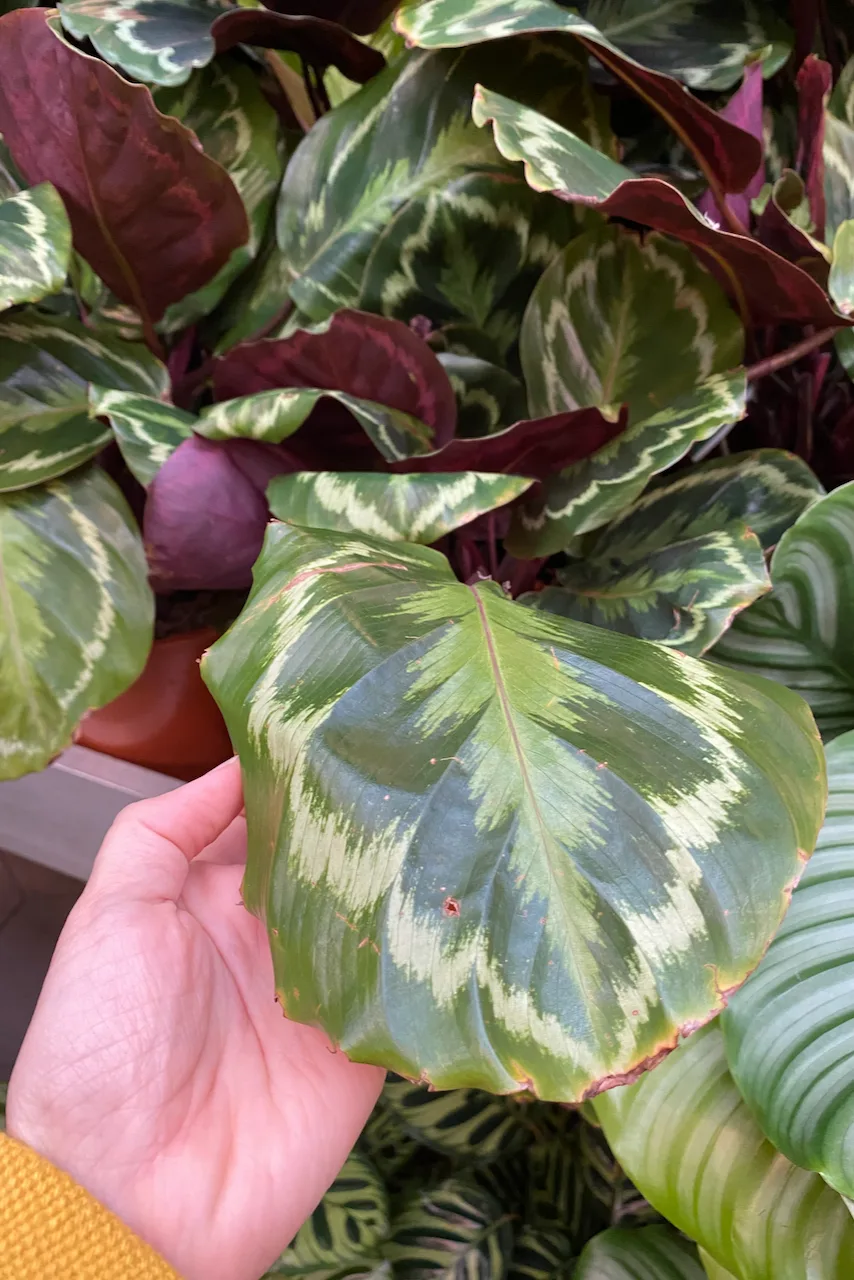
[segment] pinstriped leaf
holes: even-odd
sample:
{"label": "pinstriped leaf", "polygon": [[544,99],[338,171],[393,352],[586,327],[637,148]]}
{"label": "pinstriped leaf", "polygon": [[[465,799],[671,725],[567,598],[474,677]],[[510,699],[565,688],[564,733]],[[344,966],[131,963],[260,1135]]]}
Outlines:
{"label": "pinstriped leaf", "polygon": [[806,707],[780,686],[744,679],[657,647],[534,612],[507,599],[496,583],[460,584],[443,557],[427,548],[272,524],[256,567],[253,592],[239,621],[207,654],[202,667],[243,761],[250,843],[244,900],[268,925],[280,1000],[289,1018],[321,1024],[348,1055],[445,1088],[524,1089],[553,1100],[576,1101],[649,1066],[674,1045],[679,1029],[709,1017],[755,964],[780,920],[803,849],[812,849],[823,806],[823,759]]}
{"label": "pinstriped leaf", "polygon": [[704,1280],[704,1270],[700,1263],[696,1246],[687,1241],[670,1227],[661,1225],[652,1225],[635,1230],[616,1227],[601,1233],[588,1242],[579,1259],[573,1280]]}
{"label": "pinstriped leaf", "polygon": [[513,1246],[512,1218],[490,1194],[462,1181],[450,1179],[434,1191],[422,1193],[394,1222],[390,1238],[383,1251],[391,1262],[396,1280],[481,1280],[504,1280]]}
{"label": "pinstriped leaf", "polygon": [[47,182],[0,202],[0,309],[38,300],[61,289],[65,281],[71,256],[71,231],[64,205],[57,191]]}
{"label": "pinstriped leaf", "polygon": [[854,657],[850,643],[854,618],[854,482],[840,487],[807,509],[780,541],[771,560],[772,592],[739,615],[713,652],[714,658],[730,667],[775,679],[800,693],[810,705],[825,740],[854,726]]}
{"label": "pinstriped leaf", "polygon": [[596,529],[614,519],[640,495],[650,478],[683,457],[696,441],[707,439],[722,427],[743,418],[746,386],[743,374],[717,375],[692,391],[675,398],[666,409],[640,419],[590,455],[551,478],[516,512],[507,545],[514,554],[526,556],[548,555],[563,549],[573,537]]}
{"label": "pinstriped leaf", "polygon": [[153,626],[153,597],[147,583],[145,557],[141,540],[120,491],[102,471],[93,468],[30,490],[0,497],[0,778],[11,778],[42,767],[70,742],[72,732],[85,710],[105,704],[122,692],[140,673],[149,652]]}
{"label": "pinstriped leaf", "polygon": [[110,438],[109,429],[88,416],[88,383],[93,382],[155,396],[165,394],[168,383],[166,369],[143,346],[97,336],[76,320],[50,318],[26,313],[0,318],[0,491],[23,488],[68,472],[93,456]]}
{"label": "pinstriped leaf", "polygon": [[521,1107],[478,1090],[452,1090],[445,1092],[429,1092],[406,1081],[392,1081],[385,1086],[384,1097],[393,1112],[407,1129],[418,1138],[419,1142],[445,1154],[453,1155],[472,1163],[489,1163],[502,1158],[518,1149],[528,1136],[523,1124]]}
{"label": "pinstriped leaf", "polygon": [[572,1274],[571,1266],[573,1253],[571,1241],[566,1234],[558,1230],[533,1227],[526,1225],[516,1235],[508,1273],[508,1280],[560,1280]]}
{"label": "pinstriped leaf", "polygon": [[381,1179],[366,1157],[354,1152],[349,1157],[332,1186],[272,1270],[273,1275],[328,1277],[358,1264],[363,1257],[375,1253],[386,1237],[389,1227],[387,1194]]}
{"label": "pinstriped leaf", "polygon": [[616,416],[620,404],[627,404],[631,421],[655,411],[707,379],[739,365],[743,357],[744,330],[716,281],[699,265],[688,249],[654,233],[642,239],[618,225],[603,223],[594,230],[575,239],[548,267],[534,290],[523,320],[520,353],[532,417],[595,405]]}
{"label": "pinstriped leaf", "polygon": [[578,556],[556,572],[558,585],[522,598],[533,607],[674,646],[697,656],[720,636],[735,612],[769,588],[763,553],[820,493],[820,484],[807,466],[794,456],[776,449],[717,459],[654,483],[620,518],[585,541]]}
{"label": "pinstriped leaf", "polygon": [[619,1161],[649,1201],[739,1280],[848,1280],[854,1249],[854,1223],[842,1199],[818,1175],[795,1167],[764,1138],[728,1072],[722,1034],[717,1024],[697,1031],[667,1060],[636,1084],[596,1099],[596,1111]]}
{"label": "pinstriped leaf", "polygon": [[740,312],[750,315],[754,323],[777,324],[784,318],[826,326],[840,323],[822,287],[800,268],[752,238],[722,231],[707,220],[674,186],[657,178],[639,178],[630,170],[592,148],[574,133],[517,101],[477,85],[472,106],[472,118],[480,125],[492,124],[498,150],[509,160],[524,162],[526,179],[535,190],[551,192],[570,202],[593,206],[606,214],[638,222],[690,244],[694,252],[737,302]]}
{"label": "pinstriped leaf", "polygon": [[197,421],[194,416],[160,399],[131,392],[111,390],[92,385],[89,390],[89,414],[107,418],[129,470],[144,487],[149,485],[163,464],[185,439],[189,438]]}
{"label": "pinstriped leaf", "polygon": [[359,532],[395,541],[431,544],[448,532],[511,501],[530,488],[534,481],[523,477],[460,472],[451,474],[389,475],[374,473],[301,472],[274,478],[266,491],[272,514],[291,523],[346,532]]}
{"label": "pinstriped leaf", "polygon": [[813,856],[793,896],[792,905],[762,964],[726,1013],[723,1026],[730,1071],[767,1137],[797,1165],[819,1172],[842,1196],[854,1195],[854,1128],[850,1085],[854,1046],[854,761],[854,733],[846,733],[827,748],[829,798],[826,819]]}

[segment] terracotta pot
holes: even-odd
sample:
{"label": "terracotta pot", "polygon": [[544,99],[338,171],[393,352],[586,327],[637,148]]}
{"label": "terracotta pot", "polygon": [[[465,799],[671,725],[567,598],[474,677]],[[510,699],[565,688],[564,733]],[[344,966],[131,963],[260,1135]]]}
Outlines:
{"label": "terracotta pot", "polygon": [[85,715],[74,738],[83,746],[189,781],[233,755],[225,724],[214,700],[201,679],[198,659],[219,636],[213,628],[203,628],[155,641],[146,666],[137,681],[109,705]]}

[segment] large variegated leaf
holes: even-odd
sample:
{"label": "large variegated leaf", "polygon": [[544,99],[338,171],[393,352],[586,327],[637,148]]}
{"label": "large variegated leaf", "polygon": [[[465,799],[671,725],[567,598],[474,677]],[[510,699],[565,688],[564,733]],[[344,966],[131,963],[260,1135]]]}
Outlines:
{"label": "large variegated leaf", "polygon": [[109,428],[89,417],[88,405],[89,382],[152,396],[164,395],[169,382],[166,370],[143,346],[100,337],[78,321],[23,313],[0,318],[0,490],[20,489],[68,472],[96,454],[110,438]]}
{"label": "large variegated leaf", "polygon": [[[847,219],[839,224],[833,242],[833,255],[828,282],[829,293],[843,314],[850,315],[854,312],[854,220]],[[850,334],[850,330],[842,331]]]}
{"label": "large variegated leaf", "polygon": [[0,496],[0,779],[43,768],[70,740],[73,729],[86,710],[105,704],[122,692],[139,674],[148,655],[153,629],[153,599],[146,577],[146,562],[141,540],[120,491],[102,471],[92,468],[28,491]]}
{"label": "large variegated leaf", "polygon": [[849,641],[854,625],[854,483],[848,483],[811,505],[780,541],[771,560],[772,592],[740,615],[713,651],[713,657],[730,667],[775,679],[800,693],[810,705],[825,739],[854,726],[854,652]]}
{"label": "large variegated leaf", "polygon": [[566,13],[547,0],[519,4],[517,0],[434,0],[427,6],[420,0],[404,0],[396,24],[415,44],[430,48],[497,38],[522,31],[557,30],[581,37],[595,45],[620,53],[651,70],[673,76],[696,89],[727,89],[738,82],[749,56],[763,53],[770,61],[769,71],[778,69],[789,53],[790,32],[769,7],[750,6],[749,17],[744,5],[734,0],[682,0],[652,3],[647,0],[588,0]]}
{"label": "large variegated leaf", "polygon": [[734,614],[770,587],[763,554],[822,492],[817,478],[799,458],[778,450],[763,450],[720,458],[658,481],[614,523],[597,532],[556,575],[559,584],[522,598],[533,607],[674,646],[699,656],[722,634]]}
{"label": "large variegated leaf", "polygon": [[573,209],[556,201],[543,201],[527,184],[504,175],[471,172],[440,188],[432,189],[403,205],[377,240],[365,270],[359,307],[410,322],[415,317],[426,317],[435,328],[465,322],[475,326],[480,340],[493,344],[495,358],[502,361],[518,339],[522,314],[535,283],[551,260],[576,233],[577,223]]}
{"label": "large variegated leaf", "polygon": [[854,1199],[854,1109],[850,1088],[854,1055],[854,746],[854,732],[833,741],[827,749],[829,797],[826,819],[813,856],[793,896],[792,905],[758,970],[734,1000],[723,1021],[728,1060],[735,1081],[768,1138],[796,1164],[819,1172],[839,1193]]}
{"label": "large variegated leaf", "polygon": [[250,850],[243,897],[269,928],[280,1001],[289,1018],[321,1024],[348,1055],[445,1088],[527,1089],[548,1099],[576,1101],[647,1068],[674,1045],[681,1029],[711,1016],[758,961],[787,904],[789,888],[818,829],[823,801],[823,759],[806,706],[783,688],[732,676],[656,646],[534,612],[507,599],[496,583],[460,584],[441,554],[411,545],[272,524],[255,569],[254,591],[238,623],[206,655],[202,673],[221,705],[243,764]]}
{"label": "large variegated leaf", "polygon": [[454,529],[509,502],[529,489],[534,482],[523,477],[462,472],[452,474],[390,475],[371,473],[299,472],[293,475],[276,477],[266,491],[272,513],[279,518],[300,525],[343,532],[359,532],[395,541],[430,544]]}
{"label": "large variegated leaf", "polygon": [[785,318],[824,327],[842,322],[823,289],[808,273],[751,237],[725,232],[709,221],[672,185],[658,178],[637,178],[632,171],[587,145],[582,139],[540,113],[479,85],[476,90],[472,110],[474,120],[483,126],[491,121],[498,149],[507,159],[524,162],[526,178],[535,190],[551,192],[568,201],[593,206],[608,214],[648,226],[687,242],[736,302],[740,313],[759,323],[776,324]]}
{"label": "large variegated leaf", "polygon": [[541,1228],[524,1225],[516,1235],[506,1280],[564,1280],[575,1273],[572,1266],[573,1252],[571,1240],[564,1232],[555,1229]]}
{"label": "large variegated leaf", "polygon": [[743,417],[746,387],[743,374],[715,376],[695,389],[674,399],[666,409],[641,418],[589,456],[546,481],[526,505],[517,511],[507,544],[512,553],[525,556],[549,555],[564,548],[574,536],[597,529],[615,518],[637,498],[651,477],[682,458],[696,441],[707,439],[722,427],[739,421]]}
{"label": "large variegated leaf", "polygon": [[828,243],[832,243],[836,231],[843,221],[854,218],[854,126],[826,112],[825,119],[823,154],[825,178],[824,191],[826,206],[826,235]]}
{"label": "large variegated leaf", "polygon": [[505,1157],[520,1147],[528,1136],[522,1122],[522,1106],[479,1090],[453,1090],[442,1092],[431,1092],[405,1081],[392,1081],[385,1086],[383,1098],[406,1129],[424,1145],[467,1162],[488,1164]]}
{"label": "large variegated leaf", "polygon": [[330,1276],[357,1266],[363,1257],[373,1255],[384,1241],[389,1229],[387,1192],[375,1169],[364,1155],[354,1152],[349,1157],[334,1183],[273,1269],[273,1274],[297,1277]]}
{"label": "large variegated leaf", "polygon": [[742,1280],[848,1280],[854,1255],[854,1223],[842,1198],[815,1174],[795,1167],[764,1138],[728,1072],[721,1030],[715,1024],[697,1031],[674,1054],[632,1087],[615,1090],[597,1099],[595,1105],[607,1137],[623,1167],[649,1201],[677,1227],[699,1243],[715,1261]]}
{"label": "large variegated leaf", "polygon": [[190,437],[197,420],[194,416],[161,399],[131,392],[111,390],[92,385],[89,394],[89,407],[91,416],[107,418],[129,470],[142,485],[148,486],[164,463],[185,439]]}
{"label": "large variegated leaf", "polygon": [[522,325],[520,353],[532,416],[543,416],[594,404],[615,415],[623,403],[628,406],[630,422],[651,414],[707,379],[741,364],[743,353],[743,328],[718,284],[685,247],[654,233],[643,239],[619,225],[605,223],[572,241],[544,272],[531,296]]}
{"label": "large variegated leaf", "polygon": [[396,1218],[384,1252],[392,1264],[393,1274],[415,1280],[462,1280],[466,1277],[482,1280],[503,1280],[509,1264],[513,1246],[512,1215],[505,1212],[495,1198],[465,1181],[449,1180],[433,1191],[423,1192]]}
{"label": "large variegated leaf", "polygon": [[0,310],[19,304],[36,301],[61,289],[67,275],[71,253],[71,230],[62,200],[56,190],[47,182],[0,201]]}
{"label": "large variegated leaf", "polygon": [[704,1270],[700,1262],[696,1246],[686,1240],[669,1226],[652,1225],[639,1229],[613,1228],[596,1235],[584,1248],[573,1275],[573,1280],[704,1280]]}
{"label": "large variegated leaf", "polygon": [[59,11],[64,28],[78,40],[89,40],[104,60],[121,68],[129,77],[155,85],[179,85],[186,82],[195,68],[204,67],[214,56],[216,50],[210,28],[218,9],[206,0],[63,0]]}

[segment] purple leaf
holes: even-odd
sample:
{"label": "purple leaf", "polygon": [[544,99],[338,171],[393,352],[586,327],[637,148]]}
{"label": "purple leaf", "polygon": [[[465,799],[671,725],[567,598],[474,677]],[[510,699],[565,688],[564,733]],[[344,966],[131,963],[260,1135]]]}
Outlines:
{"label": "purple leaf", "polygon": [[[761,143],[763,138],[763,80],[761,63],[755,62],[745,68],[742,84],[719,114],[723,118],[749,133]],[[760,193],[764,179],[764,160],[759,165],[743,192],[728,195],[726,203],[731,211],[746,228],[750,226],[750,201]],[[696,203],[701,212],[718,224],[724,221],[724,216],[711,192],[707,191]]]}
{"label": "purple leaf", "polygon": [[796,167],[804,182],[817,238],[824,237],[826,214],[824,187],[824,171],[823,150],[825,126],[825,111],[832,84],[832,70],[829,64],[811,54],[803,63],[797,75],[798,105],[798,146]]}

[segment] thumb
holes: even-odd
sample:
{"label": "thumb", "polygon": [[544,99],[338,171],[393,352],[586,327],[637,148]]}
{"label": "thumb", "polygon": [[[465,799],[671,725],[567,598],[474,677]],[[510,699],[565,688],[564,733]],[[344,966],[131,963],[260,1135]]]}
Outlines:
{"label": "thumb", "polygon": [[181,894],[191,861],[217,839],[241,812],[243,806],[241,773],[238,759],[234,757],[202,777],[169,793],[130,805],[119,814],[107,834],[96,858],[89,884],[90,892],[141,901],[175,901]]}

